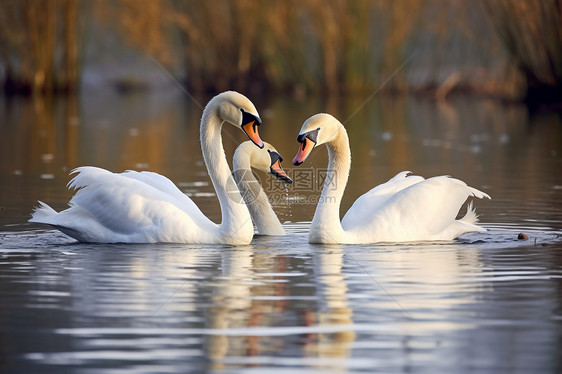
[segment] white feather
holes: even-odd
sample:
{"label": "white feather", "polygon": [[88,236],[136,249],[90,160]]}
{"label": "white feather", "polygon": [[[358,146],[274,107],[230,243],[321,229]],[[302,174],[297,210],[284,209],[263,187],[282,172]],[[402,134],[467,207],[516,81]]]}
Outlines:
{"label": "white feather", "polygon": [[385,183],[375,187],[357,199],[340,223],[339,216],[339,208],[350,170],[351,158],[347,133],[340,122],[329,114],[318,114],[308,119],[303,125],[300,134],[304,134],[317,129],[317,145],[326,144],[328,148],[330,179],[326,178],[320,199],[310,228],[309,241],[313,243],[360,243],[450,240],[466,232],[486,230],[477,225],[477,215],[470,204],[467,213],[460,221],[456,218],[461,207],[469,197],[490,198],[487,194],[466,185],[463,181],[446,176],[442,176],[425,179],[419,176],[412,176],[406,171],[400,173]]}
{"label": "white feather", "polygon": [[209,220],[189,197],[184,194],[167,178],[156,173],[128,171],[119,174],[95,167],[81,167],[74,170],[77,175],[69,182],[68,187],[78,190],[69,202],[69,208],[58,213],[42,202],[32,215],[30,222],[49,224],[80,241],[87,242],[115,242],[140,243],[163,242],[243,244],[248,244],[253,236],[253,227],[248,210],[244,204],[240,204],[241,198],[237,189],[226,191],[227,180],[231,173],[224,154],[220,132],[224,121],[239,127],[241,120],[241,109],[258,117],[254,106],[245,96],[230,91],[218,95],[209,102],[204,111],[201,123],[201,141],[204,159],[221,205],[222,223],[218,225]]}

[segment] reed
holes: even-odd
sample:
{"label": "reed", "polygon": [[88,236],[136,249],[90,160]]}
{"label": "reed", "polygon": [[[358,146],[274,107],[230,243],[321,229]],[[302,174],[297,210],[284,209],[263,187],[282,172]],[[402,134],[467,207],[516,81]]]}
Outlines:
{"label": "reed", "polygon": [[[517,96],[521,88],[517,74],[506,74],[514,70],[499,46],[500,41],[490,36],[490,24],[482,24],[478,6],[463,1],[419,0],[390,1],[380,0],[330,0],[242,0],[174,1],[122,0],[113,4],[111,24],[120,24],[124,38],[137,47],[163,60],[169,59],[169,52],[173,52],[179,63],[170,62],[178,75],[184,75],[187,88],[194,91],[217,91],[229,88],[303,92],[364,93],[379,89],[389,76],[395,76],[383,89],[389,91],[435,91],[444,85],[441,93],[457,89],[502,95]],[[412,62],[403,69],[396,69],[413,56]],[[500,62],[491,62],[483,56],[490,56]]]}
{"label": "reed", "polygon": [[4,88],[5,92],[12,92],[33,93],[37,94],[58,91],[73,91],[77,88],[79,77],[79,44],[80,36],[78,11],[80,0],[5,0],[0,3],[0,54]]}
{"label": "reed", "polygon": [[494,1],[484,1],[483,5],[489,16],[492,24],[507,50],[525,76],[530,90],[546,91],[548,95],[555,95],[554,99],[562,100],[562,0],[496,0]]}
{"label": "reed", "polygon": [[126,44],[147,53],[171,69],[175,76],[181,77],[190,91],[199,92],[232,89],[263,92],[268,90],[304,93],[368,93],[381,88],[387,91],[416,91],[444,98],[452,91],[466,91],[512,98],[522,97],[527,87],[535,85],[559,88],[562,74],[561,0],[496,0],[477,2],[457,0],[353,0],[205,0],[98,0],[94,3],[77,0],[4,0],[0,5],[0,73],[6,87],[24,87],[32,93],[74,89],[80,79],[80,19],[91,18],[94,26],[106,33],[118,33]]}

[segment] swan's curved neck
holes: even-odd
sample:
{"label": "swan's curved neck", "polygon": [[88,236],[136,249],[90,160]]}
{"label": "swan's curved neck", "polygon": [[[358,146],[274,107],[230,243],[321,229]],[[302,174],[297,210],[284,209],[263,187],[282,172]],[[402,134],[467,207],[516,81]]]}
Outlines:
{"label": "swan's curved neck", "polygon": [[[255,177],[251,170],[251,161],[248,154],[244,155],[243,152],[248,152],[248,150],[238,148],[234,156],[233,161],[234,176],[239,189],[245,201],[253,221],[256,226],[258,234],[263,235],[285,235],[285,232],[278,218],[270,204],[267,196],[258,180]],[[251,147],[256,147],[252,143]]]}
{"label": "swan's curved neck", "polygon": [[326,145],[328,149],[329,161],[325,176],[322,192],[310,228],[310,235],[311,242],[320,241],[324,243],[334,242],[338,242],[345,233],[341,225],[340,214],[340,209],[341,201],[348,179],[351,163],[351,155],[348,136],[344,127],[340,126],[336,135]]}
{"label": "swan's curved neck", "polygon": [[200,138],[204,160],[210,177],[218,197],[221,209],[222,221],[219,227],[219,234],[227,241],[236,237],[247,236],[251,237],[253,234],[253,228],[248,210],[243,202],[242,198],[231,177],[231,172],[227,162],[223,147],[221,132],[222,126],[224,122],[219,118],[216,106],[211,103],[205,108],[201,121]]}

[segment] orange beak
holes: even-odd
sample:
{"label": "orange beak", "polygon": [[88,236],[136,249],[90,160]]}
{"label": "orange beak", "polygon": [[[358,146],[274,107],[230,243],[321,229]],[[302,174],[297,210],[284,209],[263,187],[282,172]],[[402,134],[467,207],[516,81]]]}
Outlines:
{"label": "orange beak", "polygon": [[291,184],[293,183],[292,179],[288,176],[282,168],[280,164],[280,159],[278,159],[270,166],[271,172],[272,174],[279,179]]}
{"label": "orange beak", "polygon": [[315,147],[316,143],[308,138],[305,137],[303,141],[299,147],[298,153],[297,154],[293,160],[293,164],[298,166],[299,165],[303,163],[309,155],[314,147]]}
{"label": "orange beak", "polygon": [[258,125],[255,120],[254,120],[242,125],[243,132],[244,131],[251,141],[260,148],[264,148],[264,144],[259,135],[258,130]]}

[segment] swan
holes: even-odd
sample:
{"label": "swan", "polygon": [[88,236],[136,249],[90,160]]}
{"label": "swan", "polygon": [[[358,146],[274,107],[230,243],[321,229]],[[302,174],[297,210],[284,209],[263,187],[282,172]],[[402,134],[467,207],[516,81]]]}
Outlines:
{"label": "swan", "polygon": [[233,159],[233,175],[239,189],[248,208],[259,235],[282,236],[286,234],[269,201],[259,182],[251,171],[251,167],[273,175],[278,179],[291,185],[292,181],[281,167],[281,163],[283,159],[276,149],[268,143],[264,141],[264,148],[260,149],[254,146],[251,141],[246,141],[239,145],[234,154]]}
{"label": "swan", "polygon": [[359,244],[382,242],[435,241],[451,240],[464,233],[486,231],[486,229],[477,225],[477,215],[470,202],[465,216],[457,221],[456,217],[463,203],[471,196],[479,198],[491,198],[487,194],[466,185],[463,181],[446,176],[441,176],[425,179],[420,176],[409,175],[409,171],[401,172],[385,183],[375,187],[357,199],[340,222],[339,215],[341,199],[348,179],[351,162],[351,158],[348,135],[340,121],[328,114],[322,113],[311,116],[305,121],[298,135],[299,149],[293,161],[294,166],[302,164],[316,146],[327,144],[329,159],[329,166],[322,190],[310,228],[309,242],[332,244],[338,243]]}
{"label": "swan", "polygon": [[186,196],[167,178],[157,173],[128,171],[121,174],[90,166],[77,168],[72,172],[77,174],[69,183],[69,188],[77,189],[66,210],[58,212],[41,201],[28,222],[48,224],[81,242],[110,243],[154,243],[158,242],[179,243],[244,245],[250,243],[254,230],[250,214],[236,186],[227,188],[228,184],[232,184],[231,173],[223,148],[221,133],[223,123],[227,122],[244,131],[255,146],[261,148],[265,146],[258,133],[258,127],[261,123],[257,110],[249,99],[235,91],[228,91],[217,95],[208,103],[203,112],[200,127],[200,139],[205,164],[219,200],[222,218],[221,224],[216,224],[207,218],[192,200]]}

